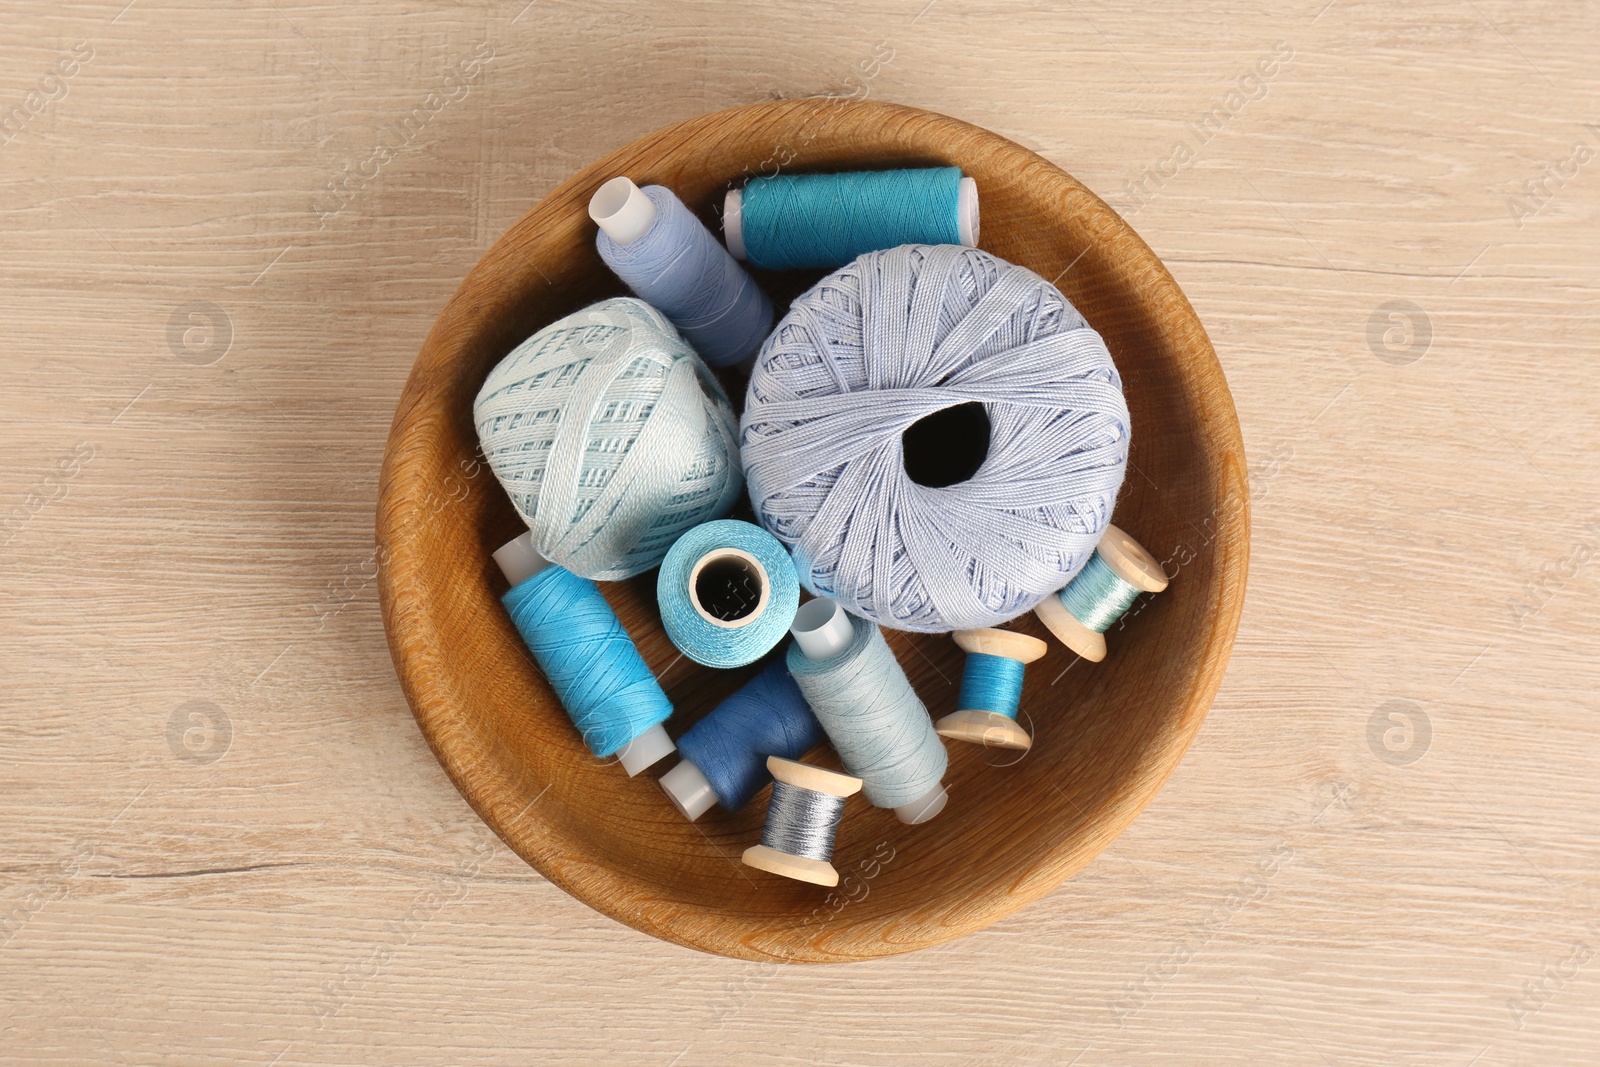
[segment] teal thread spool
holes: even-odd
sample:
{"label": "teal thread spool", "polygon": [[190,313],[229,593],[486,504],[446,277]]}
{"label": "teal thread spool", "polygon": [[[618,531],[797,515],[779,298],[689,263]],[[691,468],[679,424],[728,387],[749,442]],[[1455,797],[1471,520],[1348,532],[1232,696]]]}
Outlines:
{"label": "teal thread spool", "polygon": [[1025,750],[1031,747],[1031,736],[1016,720],[1019,707],[1026,665],[1042,657],[1049,649],[1045,642],[1025,634],[992,628],[954,631],[952,637],[967,654],[958,701],[958,710],[941,718],[935,726],[942,737],[988,746]]}
{"label": "teal thread spool", "polygon": [[528,531],[492,553],[512,588],[502,597],[509,615],[586,744],[598,758],[615,756],[631,778],[676,750],[662,723],[672,714],[673,707],[595,583],[552,564],[533,547],[533,534]]}
{"label": "teal thread spool", "polygon": [[1169,583],[1160,564],[1140,544],[1116,525],[1110,524],[1090,560],[1059,593],[1046,597],[1035,609],[1037,616],[1065,646],[1084,658],[1097,663],[1106,657],[1105,631],[1118,621],[1141,594],[1162,592]]}
{"label": "teal thread spool", "polygon": [[977,183],[954,166],[829,174],[782,175],[752,179],[742,190],[732,190],[725,196],[723,225],[727,248],[735,257],[766,269],[838,268],[864,253],[910,244],[956,244],[976,247],[980,233]]}

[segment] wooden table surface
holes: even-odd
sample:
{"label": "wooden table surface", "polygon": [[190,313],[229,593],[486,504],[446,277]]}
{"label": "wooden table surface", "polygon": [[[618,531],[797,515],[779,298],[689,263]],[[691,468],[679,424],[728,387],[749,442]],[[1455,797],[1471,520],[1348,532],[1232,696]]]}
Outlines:
{"label": "wooden table surface", "polygon": [[[1600,1061],[1600,669],[1593,595],[1600,586],[1600,376],[1594,371],[1600,226],[1600,30],[1594,5],[1316,0],[1225,14],[1218,5],[913,0],[884,4],[366,3],[26,2],[6,10],[0,103],[2,552],[0,559],[0,1061],[24,1063],[721,1064],[1564,1064]],[[542,880],[476,820],[424,745],[395,681],[378,614],[372,527],[377,473],[396,396],[433,317],[483,250],[556,182],[608,150],[678,118],[758,99],[826,93],[899,101],[975,121],[1037,150],[1114,203],[1168,263],[1209,328],[1233,389],[1250,457],[1254,526],[1251,586],[1229,675],[1196,744],[1157,802],[1088,869],[1042,902],[977,935],[915,955],[840,968],[759,967],[661,944],[601,917]]]}

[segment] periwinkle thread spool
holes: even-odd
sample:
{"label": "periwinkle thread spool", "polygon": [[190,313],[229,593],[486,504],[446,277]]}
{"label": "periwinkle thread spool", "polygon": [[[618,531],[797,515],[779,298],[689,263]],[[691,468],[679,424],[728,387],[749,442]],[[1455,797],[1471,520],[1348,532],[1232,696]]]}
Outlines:
{"label": "periwinkle thread spool", "polygon": [[1060,641],[1085,659],[1096,662],[1105,659],[1107,649],[1103,635],[1143,593],[1159,593],[1169,584],[1161,565],[1138,542],[1114,524],[1108,526],[1092,558],[1057,595],[1045,598],[1036,608],[1036,614]]}
{"label": "periwinkle thread spool", "polygon": [[547,561],[534,549],[531,534],[523,534],[493,553],[512,588],[502,598],[512,620],[588,747],[599,758],[616,755],[628,775],[633,777],[675,749],[662,724],[672,713],[672,706],[621,623],[595,584]]}
{"label": "periwinkle thread spool", "polygon": [[767,756],[797,760],[823,740],[823,731],[790,675],[784,659],[780,656],[693,726],[677,742],[683,760],[658,781],[677,809],[693,822],[716,802],[729,812],[740,809],[772,778],[767,770]]}
{"label": "periwinkle thread spool", "polygon": [[538,331],[493,367],[474,403],[474,420],[486,458],[534,537],[534,546],[541,555],[583,577],[612,581],[656,567],[683,531],[727,513],[742,490],[732,409],[713,375],[662,314],[636,298],[614,298],[591,305]]}
{"label": "periwinkle thread spool", "polygon": [[757,178],[725,195],[723,233],[733,256],[770,269],[842,266],[861,254],[906,244],[942,244],[976,246],[979,234],[977,183],[954,166],[829,174],[783,175]]}
{"label": "periwinkle thread spool", "polygon": [[803,586],[887,627],[935,633],[998,625],[1030,609],[1061,587],[1091,554],[1109,517],[1125,473],[1131,427],[1118,373],[1102,339],[1054,287],[1034,273],[973,248],[906,246],[862,256],[797,299],[767,342],[752,371],[741,423],[741,458],[757,520],[790,548]]}
{"label": "periwinkle thread spool", "polygon": [[1015,721],[1018,712],[1026,665],[1043,656],[1048,650],[1046,643],[1036,638],[1012,631],[985,628],[954,632],[954,640],[967,654],[958,700],[958,710],[940,718],[936,727],[940,736],[993,747],[1029,749],[1033,740],[1025,729]]}
{"label": "periwinkle thread spool", "polygon": [[723,518],[698,526],[683,535],[667,553],[658,575],[657,593],[664,629],[676,647],[694,661],[711,667],[732,668],[752,663],[772,649],[784,637],[798,605],[799,587],[793,564],[786,550],[772,535],[750,523]]}
{"label": "periwinkle thread spool", "polygon": [[589,214],[600,228],[596,244],[601,257],[634,294],[662,311],[710,365],[729,366],[754,355],[769,331],[774,314],[770,300],[749,275],[671,190],[657,184],[640,188],[623,175],[604,183],[590,199]]}
{"label": "periwinkle thread spool", "polygon": [[875,807],[892,808],[903,823],[916,824],[936,817],[948,800],[942,781],[949,759],[924,707],[876,625],[848,615],[836,602],[818,598],[800,607],[791,630],[796,640],[787,653],[788,669],[849,772],[863,779],[865,796]]}
{"label": "periwinkle thread spool", "polygon": [[863,788],[861,779],[775,756],[766,760],[774,785],[760,844],[747,848],[741,859],[746,865],[774,874],[829,887],[837,885],[840,877],[831,863],[834,840],[847,798]]}

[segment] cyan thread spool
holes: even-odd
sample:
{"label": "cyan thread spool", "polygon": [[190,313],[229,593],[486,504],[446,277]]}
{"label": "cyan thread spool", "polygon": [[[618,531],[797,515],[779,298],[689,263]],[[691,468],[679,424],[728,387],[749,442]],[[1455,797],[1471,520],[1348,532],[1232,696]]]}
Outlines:
{"label": "cyan thread spool", "polygon": [[729,812],[742,808],[771,778],[766,766],[769,755],[796,760],[823,740],[824,733],[788,671],[785,660],[780,656],[693,726],[677,743],[684,759],[658,781],[683,816],[694,822],[716,802]]}
{"label": "cyan thread spool", "polygon": [[531,531],[512,540],[492,554],[512,587],[502,598],[513,622],[590,750],[600,759],[615,755],[630,778],[675,750],[662,724],[672,714],[672,706],[626,631],[595,583],[552,564],[534,549]]}
{"label": "cyan thread spool", "polygon": [[846,799],[863,788],[861,779],[775,756],[769,758],[766,765],[775,782],[760,843],[745,850],[741,860],[747,865],[766,872],[827,887],[837,886],[840,877],[831,863],[834,841]]}
{"label": "cyan thread spool", "polygon": [[729,366],[754,355],[770,330],[774,313],[769,298],[689,209],[666,186],[652,185],[642,189],[623,175],[604,183],[590,199],[589,214],[600,228],[596,246],[602,258],[635,295],[663,312],[707,362],[714,366]]}
{"label": "cyan thread spool", "polygon": [[1043,656],[1049,650],[1045,642],[1025,634],[992,628],[955,631],[952,637],[967,654],[958,700],[958,710],[940,718],[935,729],[943,737],[989,746],[1024,750],[1031,747],[1031,737],[1016,720],[1025,673],[1025,665]]}
{"label": "cyan thread spool", "polygon": [[838,268],[864,253],[910,244],[977,246],[979,235],[978,193],[975,179],[963,177],[958,166],[828,174],[782,175],[752,179],[742,190],[730,190],[725,197],[723,227],[728,250],[737,258],[767,269]]}
{"label": "cyan thread spool", "polygon": [[788,629],[798,605],[799,583],[791,557],[775,537],[751,523],[723,518],[702,524],[683,534],[668,552],[658,573],[657,593],[664,629],[676,647],[692,660],[710,667],[733,668],[754,662],[777,645]]}
{"label": "cyan thread spool", "polygon": [[892,808],[903,823],[919,824],[942,812],[948,797],[942,781],[949,759],[924,707],[875,623],[850,616],[835,602],[820,597],[799,608],[791,628],[795,640],[787,655],[788,668],[849,772],[863,779],[865,796],[875,807]]}
{"label": "cyan thread spool", "polygon": [[1124,615],[1141,594],[1162,592],[1169,584],[1160,564],[1138,542],[1114,524],[1109,524],[1093,555],[1075,577],[1058,593],[1047,597],[1034,609],[1038,617],[1064,645],[1084,658],[1097,663],[1105,658],[1107,649],[1103,634]]}

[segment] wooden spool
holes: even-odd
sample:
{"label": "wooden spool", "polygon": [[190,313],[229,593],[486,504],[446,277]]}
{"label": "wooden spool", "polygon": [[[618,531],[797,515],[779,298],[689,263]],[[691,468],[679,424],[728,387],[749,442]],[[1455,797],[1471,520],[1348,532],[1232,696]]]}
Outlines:
{"label": "wooden spool", "polygon": [[[1031,747],[1032,741],[1028,731],[1013,719],[990,710],[962,707],[938,719],[936,725],[937,731],[941,736],[970,743],[1002,748],[1025,750]],[[999,656],[1025,664],[1031,663],[1046,655],[1049,646],[1045,642],[1022,633],[994,628],[955,631],[952,636],[956,643],[964,652]]]}
{"label": "wooden spool", "polygon": [[[906,952],[974,932],[1050,892],[1105,848],[1154,796],[1194,736],[1221,681],[1243,602],[1248,550],[1246,467],[1234,406],[1207,336],[1171,275],[1128,225],[1092,193],[1047,160],[993,133],[951,118],[886,103],[819,99],[759,103],[687,120],[648,135],[573,175],[511,227],[474,268],[434,323],[399,401],[383,463],[376,530],[387,562],[378,574],[385,624],[399,679],[425,737],[462,794],[508,845],[554,883],[615,920],[679,944],[751,960],[846,961]],[[982,746],[952,745],[948,788],[965,793],[959,812],[910,828],[888,811],[862,806],[841,826],[833,861],[846,878],[870,879],[870,889],[841,908],[823,907],[828,891],[789,880],[740,876],[739,854],[759,839],[765,803],[687,823],[659,789],[592,758],[528,655],[499,600],[506,586],[489,553],[524,529],[487,466],[477,459],[471,403],[492,365],[538,328],[595,300],[626,291],[599,260],[586,204],[598,186],[618,174],[669,186],[710,225],[727,188],[780,159],[794,172],[958,164],[979,183],[982,248],[1052,280],[1104,337],[1123,377],[1134,432],[1131,467],[1116,512],[1161,557],[1182,552],[1182,577],[1119,636],[1116,662],[1101,671],[1069,671],[1059,650],[1029,668],[1023,704],[1050,723],[1023,758],[999,772]],[[682,663],[661,628],[650,575],[602,587],[679,710],[667,727],[677,737],[750,674]],[[936,717],[953,704],[964,653],[945,636],[888,633],[891,646]],[[760,276],[780,307],[823,273],[795,272]],[[1029,614],[1013,626],[1041,638],[1045,628]],[[726,376],[735,397],[743,394],[737,374]],[[811,758],[837,769],[831,751]]]}
{"label": "wooden spool", "polygon": [[[1159,593],[1167,588],[1169,581],[1162,567],[1146,549],[1118,526],[1111,524],[1106,528],[1096,552],[1118,577],[1144,594]],[[1069,613],[1058,595],[1053,594],[1040,603],[1035,610],[1038,617],[1063,644],[1086,660],[1098,663],[1106,658],[1107,646],[1103,634],[1090,629]]]}
{"label": "wooden spool", "polygon": [[[759,870],[784,877],[827,887],[837,886],[840,877],[830,862],[781,852],[763,844],[756,844],[745,850],[742,856],[743,863]],[[797,787],[842,798],[854,795],[861,790],[862,782],[859,778],[771,755],[767,760],[767,766],[774,779]]]}

